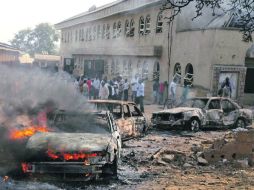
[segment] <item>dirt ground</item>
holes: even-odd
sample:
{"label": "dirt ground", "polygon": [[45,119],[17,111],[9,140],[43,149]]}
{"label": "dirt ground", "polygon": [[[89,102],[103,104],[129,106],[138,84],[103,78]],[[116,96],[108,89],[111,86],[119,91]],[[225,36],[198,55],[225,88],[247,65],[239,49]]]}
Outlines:
{"label": "dirt ground", "polygon": [[[221,138],[232,130],[201,131],[196,133],[185,131],[163,131],[151,129],[145,137],[138,139],[133,139],[123,143],[122,158],[118,171],[119,175],[119,179],[100,183],[96,182],[88,185],[80,184],[53,184],[27,181],[20,182],[14,181],[4,182],[6,189],[82,189],[97,189],[101,190],[108,189],[118,189],[122,190],[129,189],[148,189],[155,190],[160,189],[185,190],[196,189],[200,190],[207,189],[254,189],[254,168],[243,165],[235,165],[231,163],[222,161],[212,164],[202,164],[198,163],[194,153],[202,142],[207,141],[213,141],[214,139]],[[147,117],[150,119],[152,112],[162,108],[154,105],[147,105],[145,109]],[[0,178],[0,190],[1,188],[1,176]],[[167,155],[162,153],[167,151]]]}

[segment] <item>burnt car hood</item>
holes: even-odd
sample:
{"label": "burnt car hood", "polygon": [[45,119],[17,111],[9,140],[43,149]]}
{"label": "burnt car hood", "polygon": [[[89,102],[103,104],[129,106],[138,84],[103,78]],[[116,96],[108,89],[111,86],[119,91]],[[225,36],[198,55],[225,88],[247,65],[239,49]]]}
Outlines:
{"label": "burnt car hood", "polygon": [[178,107],[176,108],[168,109],[161,111],[157,112],[153,112],[153,114],[167,113],[174,114],[186,112],[191,111],[195,111],[200,110],[199,108],[195,108],[183,107]]}
{"label": "burnt car hood", "polygon": [[105,151],[108,147],[110,143],[112,138],[112,134],[103,134],[81,133],[55,133],[51,132],[49,133],[38,133],[29,138],[26,147],[28,150],[37,151],[35,152],[43,151],[49,149],[59,152],[71,152],[84,151],[88,152]]}

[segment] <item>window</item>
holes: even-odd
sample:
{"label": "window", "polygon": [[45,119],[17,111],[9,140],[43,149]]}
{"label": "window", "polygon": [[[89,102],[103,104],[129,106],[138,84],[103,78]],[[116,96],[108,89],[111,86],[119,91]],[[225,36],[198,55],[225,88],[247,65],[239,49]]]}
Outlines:
{"label": "window", "polygon": [[106,39],[110,39],[110,26],[111,25],[107,24],[106,33]]}
{"label": "window", "polygon": [[231,101],[226,100],[222,100],[221,104],[223,112],[228,113],[235,110],[237,108],[234,106],[235,105],[230,102]]}
{"label": "window", "polygon": [[117,28],[117,26],[115,22],[113,25],[113,38],[116,38]]}
{"label": "window", "polygon": [[157,19],[156,32],[157,33],[162,33],[163,29],[163,19],[162,21],[163,17],[161,11],[158,15]]}
{"label": "window", "polygon": [[92,39],[92,30],[91,26],[88,30],[88,40],[91,41]]}
{"label": "window", "polygon": [[126,20],[125,25],[125,33],[126,37],[129,37],[130,35],[130,25],[129,20]]}
{"label": "window", "polygon": [[221,109],[220,106],[220,100],[218,99],[213,99],[215,100],[211,100],[209,104],[208,109]]}
{"label": "window", "polygon": [[77,43],[78,39],[78,30],[76,30],[75,35],[75,40]]}
{"label": "window", "polygon": [[114,76],[115,74],[115,62],[116,61],[112,60],[111,69],[111,75]]}
{"label": "window", "polygon": [[151,25],[151,18],[149,14],[146,18],[145,25],[145,34],[149,34],[151,31],[150,27]]}
{"label": "window", "polygon": [[181,81],[181,67],[180,63],[176,63],[174,69],[174,74],[173,72],[174,76],[173,74],[173,81],[174,79],[177,83]]}
{"label": "window", "polygon": [[82,29],[79,29],[79,41],[81,41],[82,37]]}
{"label": "window", "polygon": [[131,19],[130,24],[130,32],[129,36],[132,37],[134,36],[135,29],[134,25],[135,23],[133,19]]}
{"label": "window", "polygon": [[193,77],[194,73],[193,72],[193,68],[192,64],[188,63],[186,67],[185,72],[184,82],[190,84],[190,86],[193,82]]}
{"label": "window", "polygon": [[142,75],[144,79],[148,79],[149,69],[148,63],[145,61],[143,64],[142,71]]}
{"label": "window", "polygon": [[119,38],[121,34],[121,22],[119,21],[117,25],[117,30],[116,37]]}
{"label": "window", "polygon": [[145,31],[145,22],[144,17],[140,17],[139,26],[139,33],[142,35],[144,35]]}
{"label": "window", "polygon": [[245,86],[244,92],[247,93],[254,93],[254,87],[253,83],[254,79],[254,68],[247,67],[247,71],[246,75]]}
{"label": "window", "polygon": [[100,39],[101,35],[101,30],[99,29],[101,29],[99,24],[97,27],[97,39]]}
{"label": "window", "polygon": [[102,39],[105,39],[106,35],[106,25],[104,23],[102,31]]}
{"label": "window", "polygon": [[84,29],[82,27],[81,34],[81,41],[84,41]]}
{"label": "window", "polygon": [[92,40],[95,40],[96,38],[96,30],[97,32],[96,27],[95,25],[93,28],[93,31]]}
{"label": "window", "polygon": [[85,39],[87,42],[89,39],[89,32],[88,28],[86,28],[86,32]]}

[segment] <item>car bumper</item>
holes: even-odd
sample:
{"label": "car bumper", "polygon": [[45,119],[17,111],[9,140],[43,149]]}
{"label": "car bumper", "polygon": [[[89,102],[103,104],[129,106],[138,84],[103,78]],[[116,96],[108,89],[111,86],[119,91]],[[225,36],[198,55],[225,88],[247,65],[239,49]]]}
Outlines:
{"label": "car bumper", "polygon": [[106,164],[104,163],[97,164],[91,165],[85,165],[85,163],[83,162],[33,162],[29,163],[26,163],[27,167],[26,171],[23,172],[27,173],[31,173],[36,174],[36,173],[41,174],[101,174],[102,172],[102,167]]}

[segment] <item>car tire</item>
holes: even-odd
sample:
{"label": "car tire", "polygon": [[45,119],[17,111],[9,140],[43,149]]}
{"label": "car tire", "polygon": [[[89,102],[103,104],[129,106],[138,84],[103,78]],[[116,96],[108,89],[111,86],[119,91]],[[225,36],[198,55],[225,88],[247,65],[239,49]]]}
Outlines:
{"label": "car tire", "polygon": [[189,127],[192,132],[196,132],[200,130],[200,121],[196,118],[192,118],[189,123]]}
{"label": "car tire", "polygon": [[245,119],[239,118],[238,118],[235,124],[235,128],[246,128],[246,124],[244,120]]}
{"label": "car tire", "polygon": [[111,166],[110,167],[112,171],[112,175],[113,177],[117,177],[117,175],[118,161],[117,156],[115,156],[115,158]]}

